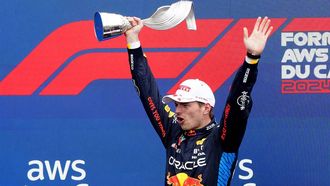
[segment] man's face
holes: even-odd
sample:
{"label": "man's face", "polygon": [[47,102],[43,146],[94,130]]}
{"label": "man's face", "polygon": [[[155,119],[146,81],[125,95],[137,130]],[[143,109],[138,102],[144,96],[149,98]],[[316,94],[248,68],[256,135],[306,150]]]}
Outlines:
{"label": "man's face", "polygon": [[204,127],[205,121],[205,105],[203,104],[200,105],[198,102],[191,102],[185,103],[175,102],[176,109],[175,111],[177,118],[179,124],[183,130],[187,130],[198,129]]}

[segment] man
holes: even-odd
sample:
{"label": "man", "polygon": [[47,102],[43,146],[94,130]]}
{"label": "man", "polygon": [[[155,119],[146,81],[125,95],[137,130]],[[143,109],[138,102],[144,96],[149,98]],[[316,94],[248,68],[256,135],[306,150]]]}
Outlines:
{"label": "man", "polygon": [[[127,17],[133,27],[125,33],[128,46],[129,63],[133,81],[148,116],[154,128],[159,136],[166,150],[166,176],[165,185],[180,186],[187,185],[201,186],[230,185],[231,180],[237,159],[238,150],[244,135],[248,118],[252,105],[251,92],[257,76],[257,67],[260,56],[266,44],[267,39],[271,32],[270,20],[266,17],[262,19],[259,17],[250,36],[249,37],[247,28],[244,28],[244,43],[247,50],[247,55],[242,65],[239,69],[234,80],[219,124],[214,121],[213,112],[213,108],[215,105],[215,99],[211,88],[203,81],[196,79],[190,79],[181,83],[175,94],[161,97],[156,82],[144,56],[138,36],[143,26],[142,22],[139,18],[133,17]],[[166,103],[174,101],[176,109],[174,114]]]}

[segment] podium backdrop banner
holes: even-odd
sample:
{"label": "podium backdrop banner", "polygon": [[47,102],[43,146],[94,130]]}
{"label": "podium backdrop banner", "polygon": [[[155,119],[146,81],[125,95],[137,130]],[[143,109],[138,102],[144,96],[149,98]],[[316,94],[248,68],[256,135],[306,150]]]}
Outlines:
{"label": "podium backdrop banner", "polygon": [[[158,7],[174,3],[169,1],[118,1],[110,0],[88,1],[75,0],[63,1],[48,0],[24,1],[2,1],[1,9],[0,48],[1,57],[0,66],[0,186],[55,186],[59,185],[74,186],[133,185],[137,186],[164,185],[165,152],[144,111],[131,80],[125,38],[120,36],[101,43],[94,36],[93,16],[96,11],[113,12],[126,16],[149,17]],[[159,31],[145,27],[140,36],[141,42],[163,95],[174,90],[178,83],[187,78],[196,77],[208,83],[214,91],[217,102],[215,110],[216,119],[220,119],[233,76],[243,60],[246,53],[243,43],[243,27],[247,26],[251,30],[258,15],[271,17],[274,29],[260,61],[258,80],[252,93],[254,104],[240,151],[232,185],[291,186],[329,185],[330,162],[330,108],[330,62],[329,57],[330,31],[329,0],[306,1],[260,0],[250,1],[194,1],[194,9],[197,31],[188,30],[184,21],[172,29]]]}

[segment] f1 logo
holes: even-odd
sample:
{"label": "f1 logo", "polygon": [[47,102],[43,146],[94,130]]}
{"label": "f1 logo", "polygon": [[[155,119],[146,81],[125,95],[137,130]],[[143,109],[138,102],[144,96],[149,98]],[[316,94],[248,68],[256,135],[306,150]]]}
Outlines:
{"label": "f1 logo", "polygon": [[[94,38],[93,21],[80,21],[61,26],[47,37],[0,82],[0,95],[52,95],[78,95],[93,81],[101,79],[131,79],[129,69],[125,42],[123,37],[118,37],[105,42],[99,42]],[[251,30],[256,19],[241,19],[236,21],[232,19],[206,19],[197,21],[198,31],[187,31],[184,24],[167,31],[157,31],[144,28],[141,34],[141,39],[144,50],[147,54],[150,65],[156,78],[175,78],[179,81],[168,91],[171,92],[183,79],[192,78],[198,78],[208,83],[215,92],[223,83],[228,78],[239,68],[246,52],[242,41],[243,35],[242,30],[245,25]],[[285,18],[271,19],[275,31],[284,22]]]}

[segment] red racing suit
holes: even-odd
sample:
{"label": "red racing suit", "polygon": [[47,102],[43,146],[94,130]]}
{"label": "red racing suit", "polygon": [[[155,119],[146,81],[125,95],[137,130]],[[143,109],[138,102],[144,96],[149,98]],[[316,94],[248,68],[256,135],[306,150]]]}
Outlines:
{"label": "red racing suit", "polygon": [[176,117],[167,104],[164,104],[154,77],[147,63],[147,59],[143,54],[142,47],[135,49],[128,49],[129,60],[129,64],[132,76],[132,80],[151,123],[159,136],[166,150],[166,162],[165,185],[180,186],[212,186],[229,185],[235,168],[239,147],[242,141],[246,128],[248,118],[252,105],[251,92],[257,76],[257,64],[250,64],[245,61],[238,70],[231,87],[221,119],[218,124],[214,119],[204,128],[195,130],[185,131],[177,124]]}

